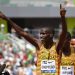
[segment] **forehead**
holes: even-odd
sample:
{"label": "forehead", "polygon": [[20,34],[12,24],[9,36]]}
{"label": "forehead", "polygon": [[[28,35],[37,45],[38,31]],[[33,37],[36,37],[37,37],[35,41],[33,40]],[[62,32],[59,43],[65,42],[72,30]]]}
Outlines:
{"label": "forehead", "polygon": [[75,46],[75,39],[71,39],[71,44],[74,44]]}
{"label": "forehead", "polygon": [[51,33],[52,31],[52,29],[48,28],[41,28],[40,33],[42,32],[46,32]]}

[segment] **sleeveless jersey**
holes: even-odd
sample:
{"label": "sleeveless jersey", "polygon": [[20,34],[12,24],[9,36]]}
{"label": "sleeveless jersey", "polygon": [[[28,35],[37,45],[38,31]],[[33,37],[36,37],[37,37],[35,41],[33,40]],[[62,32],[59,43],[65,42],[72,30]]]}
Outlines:
{"label": "sleeveless jersey", "polygon": [[[37,60],[37,73],[36,71],[37,75],[59,75],[57,74],[58,70],[58,65],[57,67],[58,64],[57,55],[55,47],[55,43],[50,49],[43,48],[45,47],[43,46],[40,47],[40,51],[38,51]],[[41,61],[44,60],[54,60],[55,62],[55,66],[56,70],[55,73],[42,73],[41,70]]]}
{"label": "sleeveless jersey", "polygon": [[67,56],[66,57],[63,53],[62,55],[61,64],[60,75],[75,75],[75,52],[73,47],[71,46],[70,45],[71,49],[71,55]]}

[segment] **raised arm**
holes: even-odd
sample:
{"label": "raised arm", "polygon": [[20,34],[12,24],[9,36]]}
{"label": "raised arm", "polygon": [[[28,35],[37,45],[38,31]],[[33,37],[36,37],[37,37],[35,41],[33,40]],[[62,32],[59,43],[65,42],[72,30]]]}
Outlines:
{"label": "raised arm", "polygon": [[62,26],[62,31],[60,35],[60,36],[56,49],[58,54],[59,54],[59,50],[61,50],[63,46],[66,36],[67,32],[67,26],[65,18],[66,10],[63,8],[62,7],[60,4],[60,13]]}
{"label": "raised arm", "polygon": [[36,47],[38,49],[39,49],[39,45],[37,41],[34,37],[31,36],[27,33],[20,27],[15,23],[7,17],[1,12],[0,13],[0,18],[2,18],[8,21],[8,22],[15,30],[19,35],[23,37]]}

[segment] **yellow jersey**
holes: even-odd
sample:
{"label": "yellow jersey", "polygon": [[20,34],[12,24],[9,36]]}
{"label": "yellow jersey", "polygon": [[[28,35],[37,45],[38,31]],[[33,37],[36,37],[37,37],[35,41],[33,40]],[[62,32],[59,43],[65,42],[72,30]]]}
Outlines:
{"label": "yellow jersey", "polygon": [[[37,72],[36,70],[37,75],[59,75],[57,74],[58,70],[58,62],[57,55],[55,47],[55,44],[49,49],[44,48],[43,44],[40,48],[40,51],[38,51],[37,56]],[[41,66],[43,61],[46,61],[48,63],[52,63],[53,61],[54,64],[54,70],[50,67],[53,67],[53,66],[47,66],[49,67],[53,70],[50,70],[50,72],[46,72],[42,71],[41,67],[45,67],[46,66]],[[43,63],[43,65],[44,65],[44,64]]]}
{"label": "yellow jersey", "polygon": [[60,75],[75,75],[75,52],[73,47],[71,45],[71,54],[68,56],[64,56],[66,55],[62,54],[61,64],[60,69]]}

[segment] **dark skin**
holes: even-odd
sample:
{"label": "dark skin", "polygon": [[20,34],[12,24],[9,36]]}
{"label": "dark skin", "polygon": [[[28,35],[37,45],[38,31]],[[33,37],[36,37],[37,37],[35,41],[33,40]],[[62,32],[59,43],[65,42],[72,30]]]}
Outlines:
{"label": "dark skin", "polygon": [[69,56],[71,53],[70,43],[71,41],[71,34],[68,32],[67,31],[66,39],[63,46],[62,51],[65,56]]}
{"label": "dark skin", "polygon": [[70,44],[66,44],[65,48],[64,46],[63,49],[63,53],[65,56],[69,56],[71,53],[71,51]]}
{"label": "dark skin", "polygon": [[[40,50],[40,46],[43,44],[46,49],[50,49],[53,45],[54,44],[53,39],[53,35],[50,34],[53,34],[52,31],[50,33],[49,29],[45,29],[47,28],[41,30],[40,34],[41,32],[45,34],[42,34],[42,38],[40,42],[38,42],[35,38],[31,36],[27,33],[24,31],[23,30],[20,26],[19,28],[19,25],[16,24],[7,17],[1,12],[0,13],[0,18],[2,18],[8,21],[8,22],[15,30],[19,35],[23,37],[36,47],[37,50]],[[57,54],[60,55],[60,52],[62,48],[64,41],[66,37],[67,29],[67,25],[65,19],[66,10],[63,8],[62,7],[60,4],[60,13],[62,25],[62,31],[60,35],[58,43],[56,47]],[[60,60],[60,56],[59,58],[58,62]],[[58,64],[58,66],[59,66],[59,65]]]}
{"label": "dark skin", "polygon": [[54,33],[50,30],[49,29],[49,28],[45,27],[41,29],[40,34],[40,38],[41,42],[40,40],[41,44],[43,44],[46,49],[47,49],[51,48],[54,43],[52,39],[53,39],[53,35],[50,35]]}

